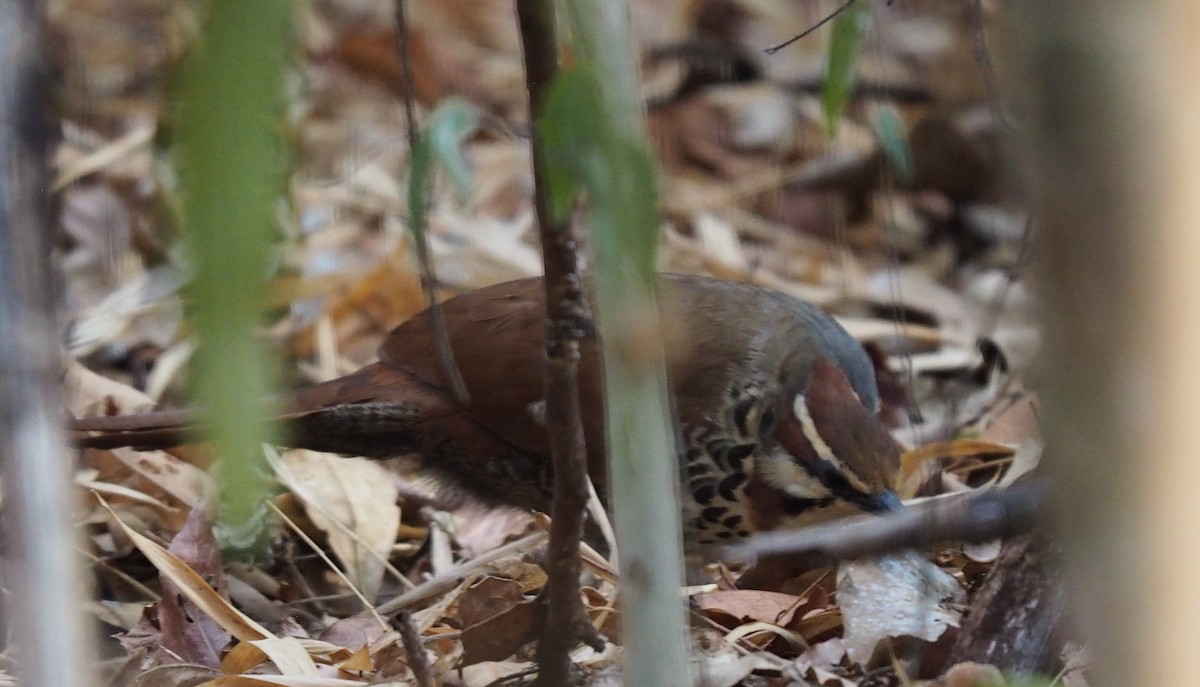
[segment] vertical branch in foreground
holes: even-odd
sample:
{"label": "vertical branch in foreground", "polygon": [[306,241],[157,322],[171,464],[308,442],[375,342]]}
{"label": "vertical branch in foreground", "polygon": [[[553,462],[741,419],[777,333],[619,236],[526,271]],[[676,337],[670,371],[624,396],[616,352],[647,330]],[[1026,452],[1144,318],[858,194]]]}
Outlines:
{"label": "vertical branch in foreground", "polygon": [[529,104],[536,211],[543,256],[547,317],[546,343],[547,375],[545,396],[547,433],[554,467],[552,518],[547,554],[548,588],[548,608],[538,647],[539,685],[567,685],[570,674],[570,650],[581,633],[602,649],[603,642],[589,624],[581,599],[579,585],[581,569],[579,547],[588,495],[586,466],[577,381],[580,346],[587,314],[583,301],[576,245],[569,217],[555,217],[551,207],[544,152],[538,132],[538,121],[549,85],[558,73],[558,44],[555,28],[554,0],[516,0],[516,6],[523,48]]}
{"label": "vertical branch in foreground", "polygon": [[1200,441],[1200,224],[1200,128],[1195,124],[1200,82],[1192,72],[1200,62],[1200,46],[1193,28],[1200,23],[1200,4],[1192,0],[1127,1],[1094,4],[1023,1],[1015,5],[1023,47],[1022,80],[1034,114],[1026,151],[1033,177],[1029,186],[1038,203],[1036,215],[1044,222],[1041,285],[1047,339],[1046,454],[1060,490],[1052,500],[1062,529],[1080,626],[1091,630],[1089,649],[1100,664],[1089,679],[1096,685],[1177,685],[1195,681],[1193,659],[1200,635],[1195,616],[1200,597],[1195,578],[1200,556],[1195,538],[1200,464],[1195,454]]}
{"label": "vertical branch in foreground", "polygon": [[0,2],[0,463],[4,477],[5,587],[12,592],[6,604],[8,626],[16,630],[21,682],[27,685],[91,685],[93,672],[88,640],[93,627],[82,615],[84,582],[75,551],[75,532],[72,520],[75,489],[71,479],[69,454],[61,433],[62,407],[57,392],[60,367],[48,266],[52,231],[45,191],[49,185],[44,163],[49,154],[43,98],[44,70],[39,51],[41,28],[33,0]]}
{"label": "vertical branch in foreground", "polygon": [[611,500],[620,552],[622,628],[625,682],[630,685],[690,685],[685,608],[679,594],[683,573],[676,438],[670,417],[660,319],[656,296],[656,252],[660,219],[657,190],[657,174],[645,133],[637,67],[626,1],[566,0],[578,63],[573,70],[577,120],[587,120],[591,130],[579,131],[577,138],[589,138],[593,146],[575,163],[588,188],[595,262],[596,306],[604,364]]}

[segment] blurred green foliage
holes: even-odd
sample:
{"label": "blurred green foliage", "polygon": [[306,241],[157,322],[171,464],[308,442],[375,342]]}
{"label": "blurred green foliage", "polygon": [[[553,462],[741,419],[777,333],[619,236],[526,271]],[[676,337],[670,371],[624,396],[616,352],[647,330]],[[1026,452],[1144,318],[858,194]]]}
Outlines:
{"label": "blurred green foliage", "polygon": [[197,46],[180,73],[176,137],[185,223],[195,272],[191,296],[193,321],[200,343],[195,362],[195,397],[206,410],[214,449],[222,461],[216,471],[220,492],[218,534],[228,554],[246,557],[264,552],[268,534],[265,504],[268,482],[261,455],[261,443],[269,440],[260,399],[267,396],[276,373],[258,337],[270,246],[277,235],[274,216],[283,196],[287,158],[283,141],[285,71],[293,53],[293,4],[287,0],[212,0],[204,5],[204,27]]}

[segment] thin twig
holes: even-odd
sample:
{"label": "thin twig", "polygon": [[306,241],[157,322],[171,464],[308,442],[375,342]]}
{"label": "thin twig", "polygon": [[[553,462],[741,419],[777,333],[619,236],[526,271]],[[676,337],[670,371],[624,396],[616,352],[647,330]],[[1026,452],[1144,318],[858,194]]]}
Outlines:
{"label": "thin twig", "polygon": [[[443,314],[435,294],[436,280],[425,231],[413,231],[415,250],[431,326],[435,336],[435,345],[441,371],[457,402],[464,406],[469,404],[470,396],[460,370],[455,361]],[[402,75],[402,100],[405,110],[408,142],[411,160],[420,138],[417,128],[414,102],[415,84],[411,55],[410,38],[404,8],[406,0],[395,0],[395,19],[397,26],[397,55]]]}
{"label": "thin twig", "polygon": [[941,540],[961,540],[977,543],[1031,531],[1036,524],[1041,507],[1045,500],[1045,487],[1037,484],[1019,484],[1007,489],[988,490],[933,500],[913,505],[894,515],[886,517],[864,516],[832,524],[795,531],[771,532],[757,535],[742,543],[729,548],[723,556],[726,560],[753,563],[761,559],[786,556],[800,563],[815,567],[841,560],[882,553],[899,549],[922,547]]}
{"label": "thin twig", "polygon": [[539,531],[493,550],[459,565],[440,576],[428,580],[417,587],[379,606],[376,610],[382,614],[389,614],[424,601],[457,586],[466,577],[494,562],[507,556],[529,551],[544,543],[548,534]]}
{"label": "thin twig", "polygon": [[837,16],[852,5],[857,0],[848,0],[831,13],[801,33],[796,35],[784,42],[774,46],[764,49],[764,53],[773,54],[810,34]]}
{"label": "thin twig", "polygon": [[535,206],[543,255],[547,318],[546,428],[554,470],[552,516],[546,559],[548,608],[538,647],[538,685],[567,685],[571,668],[570,651],[579,638],[600,651],[605,643],[588,620],[580,592],[581,563],[579,550],[588,498],[588,477],[577,380],[580,348],[588,317],[583,298],[576,245],[569,220],[554,218],[551,206],[545,161],[548,151],[541,148],[538,120],[548,87],[558,73],[558,44],[555,28],[555,16],[553,0],[518,0],[516,6],[524,55],[532,137]]}
{"label": "thin twig", "polygon": [[433,686],[432,670],[417,627],[408,611],[402,610],[395,613],[391,619],[392,627],[397,630],[400,635],[407,659],[409,667],[412,671],[418,687],[429,687]]}
{"label": "thin twig", "polygon": [[970,19],[972,27],[973,48],[974,56],[982,74],[990,109],[997,124],[1010,132],[1012,128],[1005,114],[1000,98],[997,76],[992,62],[986,40],[982,0],[972,0],[968,3],[970,10]]}

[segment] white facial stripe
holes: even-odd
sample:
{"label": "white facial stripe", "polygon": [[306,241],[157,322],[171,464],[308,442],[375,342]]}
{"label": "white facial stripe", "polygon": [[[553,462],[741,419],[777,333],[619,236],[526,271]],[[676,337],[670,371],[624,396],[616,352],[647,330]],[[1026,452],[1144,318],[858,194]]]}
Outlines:
{"label": "white facial stripe", "polygon": [[756,469],[759,475],[770,485],[783,491],[791,496],[802,499],[820,499],[831,495],[828,489],[814,477],[788,457],[760,458],[756,464]]}
{"label": "white facial stripe", "polygon": [[803,394],[797,394],[793,403],[793,411],[801,424],[802,432],[809,441],[819,458],[828,462],[846,478],[850,485],[860,492],[869,493],[870,491],[857,475],[852,471],[840,460],[820,434],[810,413]]}

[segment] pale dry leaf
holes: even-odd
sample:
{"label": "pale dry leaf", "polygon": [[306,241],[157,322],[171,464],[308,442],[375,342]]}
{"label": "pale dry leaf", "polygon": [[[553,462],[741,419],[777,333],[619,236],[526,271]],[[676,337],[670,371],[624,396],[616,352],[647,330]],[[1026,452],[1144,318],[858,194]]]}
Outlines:
{"label": "pale dry leaf", "polygon": [[[494,661],[490,662],[483,662],[465,666],[459,671],[457,676],[447,676],[447,685],[462,685],[462,687],[485,687],[496,684],[505,678],[530,671],[536,666],[529,662],[503,661]],[[460,676],[461,680],[454,680]]]}
{"label": "pale dry leaf", "polygon": [[1018,478],[1033,471],[1038,466],[1045,445],[1040,439],[1031,438],[1022,443],[1015,453],[1008,469],[999,482],[999,486],[1004,487],[1010,486],[1016,482]]}
{"label": "pale dry leaf", "polygon": [[530,531],[532,518],[530,513],[513,509],[495,509],[487,508],[477,503],[469,502],[454,512],[456,525],[453,531],[453,538],[460,550],[462,557],[468,559],[492,550],[509,540]]}
{"label": "pale dry leaf", "polygon": [[894,357],[888,360],[892,372],[919,375],[970,370],[977,369],[982,362],[982,356],[976,347],[966,347],[949,345],[932,352],[913,354],[900,359]]}
{"label": "pale dry leaf", "polygon": [[61,208],[58,212],[59,226],[62,236],[61,268],[65,290],[66,312],[74,314],[92,307],[115,287],[143,271],[143,264],[133,245],[133,217],[125,201],[108,184],[88,183],[74,186],[61,195]]}
{"label": "pale dry leaf", "polygon": [[731,644],[723,644],[721,650],[695,657],[691,660],[693,673],[699,678],[698,684],[702,687],[732,687],[738,685],[754,671],[776,669],[775,665],[758,654],[744,654],[735,650]]}
{"label": "pale dry leaf", "polygon": [[334,553],[343,564],[347,576],[367,599],[374,599],[378,592],[385,569],[385,561],[395,540],[400,521],[400,509],[397,504],[398,489],[390,474],[377,463],[358,458],[347,458],[312,451],[298,450],[285,453],[282,458],[290,474],[284,479],[302,501],[309,517],[327,536]]}
{"label": "pale dry leaf", "polygon": [[146,379],[146,394],[159,401],[181,371],[185,370],[195,350],[195,344],[191,339],[186,339],[168,347],[155,359],[154,365]]}
{"label": "pale dry leaf", "polygon": [[214,488],[211,476],[200,468],[163,451],[137,451],[126,448],[117,448],[112,450],[112,454],[127,467],[162,489],[167,493],[189,507],[194,507]]}
{"label": "pale dry leaf", "polygon": [[131,346],[143,343],[149,343],[166,348],[178,338],[183,318],[183,305],[178,293],[187,278],[183,271],[174,266],[166,265],[153,268],[128,280],[110,293],[71,325],[66,342],[68,352],[75,357],[83,357],[109,345]]}
{"label": "pale dry leaf", "polygon": [[748,268],[748,261],[734,230],[729,224],[708,213],[701,213],[693,218],[692,223],[701,247],[708,259],[720,265],[722,269],[734,272],[745,272]]}
{"label": "pale dry leaf", "polygon": [[533,244],[526,240],[533,227],[531,214],[526,211],[511,219],[499,219],[476,215],[469,215],[447,207],[436,210],[430,217],[430,249],[437,262],[439,279],[461,288],[479,288],[497,283],[538,275],[542,269],[540,254]]}
{"label": "pale dry leaf", "polygon": [[1039,401],[1035,394],[1027,393],[1017,398],[1007,407],[989,421],[979,438],[994,442],[1018,446],[1031,439],[1040,439],[1042,434],[1038,416]]}
{"label": "pale dry leaf", "polygon": [[204,683],[197,687],[346,687],[360,687],[367,683],[363,681],[320,676],[246,675],[228,675]]}
{"label": "pale dry leaf", "polygon": [[844,642],[840,636],[809,646],[793,663],[800,668],[812,667],[829,670],[840,666],[844,663],[846,656],[846,650]]}
{"label": "pale dry leaf", "polygon": [[707,89],[703,98],[719,112],[725,124],[730,142],[735,148],[759,150],[765,149],[784,154],[793,146],[798,130],[793,97],[775,85],[762,82],[739,84]]}
{"label": "pale dry leaf", "polygon": [[[801,634],[771,623],[755,621],[740,626],[729,632],[724,638],[731,643],[745,640],[752,641],[757,639],[768,640],[772,637],[779,637],[796,649],[806,647],[806,642]],[[758,641],[758,645],[765,645],[767,641]]]}
{"label": "pale dry leaf", "polygon": [[327,643],[353,650],[358,650],[369,645],[385,635],[388,631],[380,626],[376,617],[368,611],[363,611],[351,616],[337,620],[328,626],[320,635],[320,639]]}
{"label": "pale dry leaf", "polygon": [[867,295],[874,300],[889,307],[899,304],[932,316],[940,328],[968,342],[973,341],[980,333],[975,324],[975,318],[971,317],[962,296],[942,285],[926,272],[916,267],[903,267],[899,269],[891,267],[885,270],[879,270],[867,279]]}
{"label": "pale dry leaf", "polygon": [[147,494],[125,486],[89,479],[80,479],[76,478],[75,483],[80,486],[108,496],[117,496],[165,510],[170,510],[169,506],[161,501]]}
{"label": "pale dry leaf", "polygon": [[905,551],[897,554],[845,563],[839,567],[837,578],[837,600],[844,618],[846,650],[852,661],[866,663],[878,642],[887,637],[911,636],[929,641],[936,640],[949,626],[957,626],[960,613],[946,606],[944,602],[959,603],[966,595],[956,579],[914,552]]}
{"label": "pale dry leaf", "polygon": [[413,614],[413,622],[420,632],[425,632],[446,615],[451,606],[456,603],[461,595],[477,578],[472,575],[467,575],[455,589],[443,595],[434,603]]}
{"label": "pale dry leaf", "polygon": [[122,602],[103,600],[85,602],[83,608],[103,622],[126,631],[134,627],[142,619],[146,607],[144,602]]}
{"label": "pale dry leaf", "polygon": [[153,398],[127,385],[111,380],[88,369],[72,358],[63,356],[62,363],[65,369],[62,383],[63,393],[68,411],[74,418],[96,415],[98,409],[112,410],[120,415],[133,414],[146,411],[155,407],[156,403]]}
{"label": "pale dry leaf", "polygon": [[223,598],[198,574],[178,558],[156,543],[127,526],[101,498],[102,504],[125,534],[160,573],[176,584],[185,596],[234,637],[244,641],[250,641],[274,636],[272,633],[231,605]]}
{"label": "pale dry leaf", "polygon": [[783,673],[795,683],[820,685],[824,687],[854,687],[858,682],[839,675],[836,671],[842,667],[846,658],[845,644],[841,638],[835,638],[811,646],[792,662]]}
{"label": "pale dry leaf", "polygon": [[249,642],[268,656],[283,676],[318,676],[318,670],[312,658],[296,637],[273,637]]}
{"label": "pale dry leaf", "polygon": [[130,131],[120,138],[113,140],[81,157],[71,160],[61,168],[52,185],[52,190],[58,191],[74,181],[105,168],[136,151],[149,145],[155,133],[155,126],[144,123],[142,125],[133,127]]}
{"label": "pale dry leaf", "polygon": [[736,623],[759,621],[787,627],[798,610],[802,613],[812,609],[806,606],[804,598],[776,592],[755,590],[729,590],[698,594],[692,597],[692,602],[698,610],[714,620],[725,623],[732,621]]}

